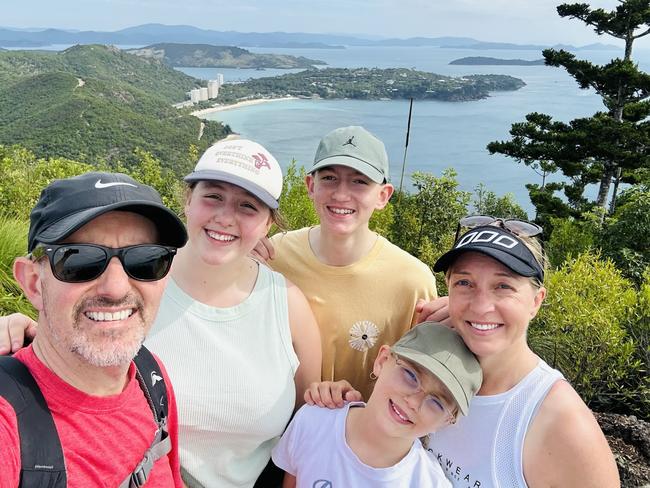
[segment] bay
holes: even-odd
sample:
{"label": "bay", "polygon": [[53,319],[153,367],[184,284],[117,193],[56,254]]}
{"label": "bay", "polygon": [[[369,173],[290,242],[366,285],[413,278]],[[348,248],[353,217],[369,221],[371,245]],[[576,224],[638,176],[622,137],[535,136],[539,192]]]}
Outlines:
{"label": "bay", "polygon": [[[460,102],[414,101],[405,175],[405,189],[409,188],[411,174],[416,171],[425,171],[439,176],[445,168],[454,167],[461,188],[471,192],[481,183],[499,195],[511,192],[519,204],[532,216],[533,210],[525,187],[525,183],[541,183],[541,178],[530,168],[502,155],[490,155],[485,146],[491,141],[508,139],[511,123],[523,121],[526,114],[535,111],[549,114],[556,120],[567,121],[592,114],[605,108],[593,90],[581,90],[563,69],[544,66],[470,66],[448,65],[451,60],[468,56],[488,56],[498,58],[540,59],[540,51],[511,50],[475,50],[428,47],[349,47],[343,50],[257,48],[250,51],[262,53],[283,53],[323,60],[333,67],[404,67],[453,76],[473,74],[507,74],[523,79],[527,86],[515,92],[496,92],[484,100]],[[226,123],[236,132],[265,146],[286,167],[294,159],[302,166],[309,167],[321,137],[334,128],[349,125],[362,125],[385,142],[391,165],[391,181],[398,186],[404,154],[409,101],[313,100],[291,100],[254,105],[210,114],[205,117]],[[196,78],[211,79],[221,72],[226,82],[283,74],[286,70],[258,70],[203,68],[178,68]],[[602,64],[621,54],[617,51],[580,51],[576,56]],[[650,66],[650,52],[637,50],[634,58],[646,72]],[[595,196],[595,188],[589,188],[590,195]]]}

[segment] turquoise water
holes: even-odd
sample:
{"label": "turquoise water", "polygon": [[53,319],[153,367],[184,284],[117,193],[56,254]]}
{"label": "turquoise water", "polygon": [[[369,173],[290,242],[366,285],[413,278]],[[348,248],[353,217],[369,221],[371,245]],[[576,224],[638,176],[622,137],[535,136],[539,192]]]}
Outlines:
{"label": "turquoise water", "polygon": [[[599,98],[592,90],[580,90],[573,79],[561,69],[543,66],[450,66],[448,61],[467,56],[488,56],[502,58],[540,59],[542,54],[536,51],[483,51],[431,48],[369,48],[357,47],[344,50],[280,49],[255,49],[256,52],[283,52],[323,60],[336,67],[407,67],[447,75],[483,73],[509,74],[525,80],[527,86],[515,92],[498,92],[484,100],[457,103],[429,101],[414,101],[406,168],[406,189],[410,183],[409,176],[415,171],[427,171],[439,176],[445,168],[455,167],[461,188],[470,191],[481,183],[499,195],[512,192],[519,203],[532,215],[532,208],[524,184],[541,182],[533,170],[507,157],[489,154],[485,147],[490,141],[507,139],[511,124],[523,120],[525,114],[536,111],[546,113],[558,120],[566,121],[604,110]],[[398,186],[403,158],[409,101],[309,100],[293,100],[262,104],[213,114],[206,117],[229,124],[234,131],[259,142],[269,149],[285,167],[294,158],[302,165],[309,166],[320,138],[335,127],[361,124],[385,142],[391,163],[391,181]],[[184,72],[200,78],[213,78],[216,73],[223,73],[226,82],[284,73],[277,70],[237,70],[182,68]],[[620,53],[616,51],[580,52],[579,56],[602,64]],[[649,70],[650,53],[638,51],[635,55],[642,69]]]}

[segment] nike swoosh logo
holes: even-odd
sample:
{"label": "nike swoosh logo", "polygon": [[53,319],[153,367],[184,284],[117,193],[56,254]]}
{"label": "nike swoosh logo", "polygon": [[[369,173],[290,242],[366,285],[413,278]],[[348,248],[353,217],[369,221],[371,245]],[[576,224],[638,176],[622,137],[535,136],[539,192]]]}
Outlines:
{"label": "nike swoosh logo", "polygon": [[136,188],[137,188],[137,186],[129,183],[123,182],[118,182],[102,183],[101,179],[95,183],[95,188],[100,189],[116,186],[130,186]]}

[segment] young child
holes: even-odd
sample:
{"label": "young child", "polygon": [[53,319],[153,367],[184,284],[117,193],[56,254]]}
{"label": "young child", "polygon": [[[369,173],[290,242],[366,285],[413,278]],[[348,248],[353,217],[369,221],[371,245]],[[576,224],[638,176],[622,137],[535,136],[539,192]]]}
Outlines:
{"label": "young child", "polygon": [[455,331],[437,323],[425,322],[413,328],[392,346],[382,345],[373,366],[372,378],[378,378],[367,404],[353,401],[342,408],[333,410],[306,405],[299,410],[272,453],[273,462],[286,471],[283,488],[356,487],[451,487],[436,459],[424,449],[419,438],[455,422],[458,416],[467,414],[470,400],[481,386],[482,373],[478,362]]}

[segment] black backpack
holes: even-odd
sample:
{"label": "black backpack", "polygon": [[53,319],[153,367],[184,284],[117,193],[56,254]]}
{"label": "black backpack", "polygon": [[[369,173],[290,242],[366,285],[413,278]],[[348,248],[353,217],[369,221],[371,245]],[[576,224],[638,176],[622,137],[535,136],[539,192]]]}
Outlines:
{"label": "black backpack", "polygon": [[[16,412],[21,451],[21,461],[20,488],[66,488],[67,481],[64,457],[60,442],[51,413],[37,384],[25,364],[12,357],[0,356],[0,396],[10,403]],[[150,352],[143,345],[134,359],[137,371],[136,376],[151,408],[158,428],[154,440],[133,472],[120,484],[118,488],[136,488],[144,485],[155,461],[169,452],[172,447],[167,428],[168,409],[167,390],[158,364]]]}

